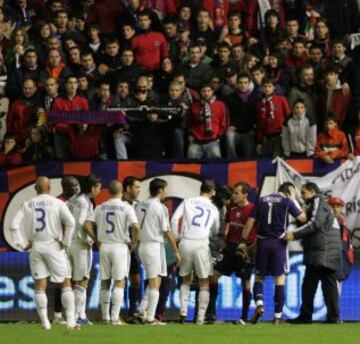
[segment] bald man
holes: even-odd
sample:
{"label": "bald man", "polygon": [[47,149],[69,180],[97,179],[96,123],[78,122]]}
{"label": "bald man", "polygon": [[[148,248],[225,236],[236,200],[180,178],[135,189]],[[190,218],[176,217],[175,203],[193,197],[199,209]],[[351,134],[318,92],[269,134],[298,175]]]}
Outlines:
{"label": "bald man", "polygon": [[[52,329],[48,317],[47,304],[48,302],[46,293],[48,277],[52,283],[61,284],[62,290],[61,300],[65,311],[67,323],[69,329],[78,329],[75,319],[75,300],[70,280],[71,272],[65,252],[65,248],[70,245],[75,226],[75,220],[64,202],[54,197],[49,195],[50,189],[50,180],[46,177],[40,177],[36,180],[35,187],[37,195],[28,201],[25,201],[15,215],[11,227],[12,236],[16,245],[21,249],[27,249],[31,248],[30,259],[30,267],[31,273],[35,282],[35,302],[38,314],[41,320],[42,327],[47,330]],[[20,227],[23,227],[25,236],[27,243],[25,247],[21,246],[20,233]],[[63,232],[63,225],[65,229]]]}
{"label": "bald man", "polygon": [[[140,229],[134,208],[122,199],[123,186],[117,179],[110,182],[108,190],[112,198],[98,206],[95,210],[95,215],[94,219],[97,227],[97,237],[92,233],[93,238],[99,243],[100,251],[100,272],[101,284],[100,299],[102,314],[102,318],[105,323],[110,322],[114,325],[122,325],[119,317],[121,306],[123,302],[125,283],[128,276],[130,264],[130,251],[136,247]],[[114,282],[114,287],[110,292],[111,278]],[[110,301],[112,306],[110,316]],[[131,232],[131,240],[130,238],[129,227]]]}

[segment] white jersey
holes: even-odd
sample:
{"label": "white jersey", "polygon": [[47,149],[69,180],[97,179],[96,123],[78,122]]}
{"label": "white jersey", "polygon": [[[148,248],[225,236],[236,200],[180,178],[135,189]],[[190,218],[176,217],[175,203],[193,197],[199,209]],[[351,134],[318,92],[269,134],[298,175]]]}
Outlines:
{"label": "white jersey", "polygon": [[69,208],[75,219],[75,231],[72,239],[77,239],[82,241],[87,242],[89,238],[85,232],[83,226],[86,220],[94,221],[93,205],[89,197],[84,194],[80,194],[73,197],[69,200],[67,204]]}
{"label": "white jersey", "polygon": [[[172,217],[171,226],[174,233],[180,233],[179,237],[182,238],[194,240],[201,240],[205,239],[208,240],[209,236],[215,235],[218,231],[220,226],[220,217],[218,209],[212,204],[210,199],[199,195],[198,197],[186,199],[179,205]],[[179,228],[179,220],[183,217],[181,228]]]}
{"label": "white jersey", "polygon": [[142,202],[136,207],[136,214],[140,225],[141,231],[140,238],[140,242],[159,242],[164,243],[164,232],[168,232],[170,227],[169,220],[169,216],[167,207],[161,203],[159,199],[155,197]]}
{"label": "white jersey", "polygon": [[[11,228],[14,232],[18,232],[22,223],[24,224],[24,230],[26,239],[31,243],[38,242],[48,242],[61,241],[64,245],[69,246],[74,229],[75,223],[74,218],[64,202],[54,197],[47,194],[41,194],[28,201],[24,202],[20,209],[16,213],[12,223]],[[63,231],[62,224],[65,225],[65,237]]]}
{"label": "white jersey", "polygon": [[95,212],[95,220],[97,227],[97,238],[100,243],[130,243],[129,228],[130,226],[138,222],[136,217],[134,208],[126,202],[124,202],[119,199],[111,199],[96,207]]}

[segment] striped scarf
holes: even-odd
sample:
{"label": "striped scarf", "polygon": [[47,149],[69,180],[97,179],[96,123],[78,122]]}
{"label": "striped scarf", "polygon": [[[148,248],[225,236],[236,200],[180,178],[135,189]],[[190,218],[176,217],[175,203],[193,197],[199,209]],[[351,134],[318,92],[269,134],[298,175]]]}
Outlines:
{"label": "striped scarf", "polygon": [[213,134],[212,125],[212,116],[213,114],[210,105],[214,103],[216,100],[216,96],[214,96],[209,100],[201,99],[201,118],[204,122],[205,128],[205,134],[209,136]]}

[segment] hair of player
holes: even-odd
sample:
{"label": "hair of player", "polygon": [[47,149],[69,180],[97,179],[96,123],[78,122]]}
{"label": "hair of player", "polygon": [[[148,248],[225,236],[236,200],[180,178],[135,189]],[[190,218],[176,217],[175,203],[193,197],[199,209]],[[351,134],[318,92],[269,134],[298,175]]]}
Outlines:
{"label": "hair of player", "polygon": [[155,197],[168,185],[166,181],[162,179],[158,178],[154,178],[150,183],[149,188],[150,195],[151,197]]}
{"label": "hair of player", "polygon": [[200,192],[203,193],[209,193],[216,190],[216,185],[214,180],[212,179],[204,179],[200,187]]}
{"label": "hair of player", "polygon": [[286,183],[281,184],[278,189],[278,192],[281,192],[287,195],[288,195],[292,192],[290,192],[290,188],[294,188],[295,190],[295,185],[293,183],[289,182],[284,182]]}
{"label": "hair of player", "polygon": [[320,190],[317,184],[316,184],[312,182],[308,182],[304,184],[303,183],[302,188],[303,188],[309,191],[311,191],[318,195],[319,193],[320,195]]}
{"label": "hair of player", "polygon": [[102,182],[101,178],[94,175],[90,175],[86,177],[82,180],[81,187],[81,193],[86,194],[88,194],[92,192],[92,188],[102,183]]}
{"label": "hair of player", "polygon": [[250,189],[250,185],[248,183],[244,182],[239,182],[234,185],[234,188],[241,187],[242,193],[245,194],[245,193],[248,194]]}
{"label": "hair of player", "polygon": [[135,183],[135,182],[139,181],[139,179],[133,176],[127,176],[123,181],[123,188],[124,192],[126,192],[128,187],[132,187]]}
{"label": "hair of player", "polygon": [[75,180],[75,177],[71,176],[66,176],[62,177],[61,181],[61,185],[62,189],[64,189],[68,187],[71,183],[74,178]]}
{"label": "hair of player", "polygon": [[216,193],[214,198],[214,202],[215,204],[218,208],[222,208],[224,200],[226,201],[232,198],[233,194],[233,189],[228,185],[222,185],[216,189]]}
{"label": "hair of player", "polygon": [[123,191],[123,187],[121,183],[117,180],[112,180],[109,184],[108,190],[110,195],[112,196],[116,196],[122,193]]}

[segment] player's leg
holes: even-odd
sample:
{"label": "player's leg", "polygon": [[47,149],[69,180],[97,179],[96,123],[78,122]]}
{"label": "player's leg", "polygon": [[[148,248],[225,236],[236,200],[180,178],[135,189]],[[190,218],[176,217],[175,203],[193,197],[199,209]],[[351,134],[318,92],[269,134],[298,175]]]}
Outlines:
{"label": "player's leg", "polygon": [[205,315],[209,302],[209,278],[213,273],[212,260],[211,256],[210,249],[207,243],[195,243],[197,244],[193,247],[194,251],[194,268],[195,272],[199,279],[199,292],[198,305],[197,324],[204,324]]}
{"label": "player's leg", "polygon": [[51,329],[51,325],[49,320],[48,317],[48,311],[47,307],[48,305],[48,301],[46,293],[47,283],[47,278],[43,278],[41,279],[36,279],[35,282],[35,302],[37,311],[41,321],[42,327],[47,330]]}
{"label": "player's leg", "polygon": [[119,318],[120,317],[120,313],[121,307],[123,303],[124,297],[124,290],[126,282],[126,281],[125,277],[124,279],[114,281],[114,287],[112,291],[111,302],[112,306],[111,311],[111,320],[112,324],[117,325],[118,325],[122,324]]}
{"label": "player's leg", "polygon": [[192,281],[193,273],[193,255],[192,242],[189,240],[181,240],[179,244],[179,250],[181,258],[179,269],[179,274],[182,278],[180,289],[180,307],[179,322],[184,323],[187,316],[188,309],[188,305],[190,293],[190,286]]}
{"label": "player's leg", "polygon": [[155,317],[158,321],[162,322],[164,315],[167,300],[170,293],[172,284],[174,279],[174,276],[176,272],[176,263],[172,264],[167,267],[167,276],[161,278],[161,282],[159,292],[160,293],[159,300],[156,311],[155,316]]}
{"label": "player's leg", "polygon": [[57,285],[54,290],[54,317],[53,324],[63,324],[64,322],[63,318],[62,317],[62,308],[61,295],[62,291],[60,286]]}
{"label": "player's leg", "polygon": [[106,323],[110,322],[110,302],[111,294],[110,290],[111,280],[111,262],[109,250],[111,246],[103,243],[100,247],[99,253],[100,259],[100,276],[101,280],[100,295],[99,294],[102,317],[102,322]]}
{"label": "player's leg", "polygon": [[136,252],[132,252],[131,255],[130,271],[129,278],[130,283],[129,292],[129,300],[128,323],[136,323],[134,316],[141,298],[141,273],[140,275],[141,267],[141,263],[139,258]]}
{"label": "player's leg", "polygon": [[264,293],[263,288],[264,290],[263,283],[264,285],[265,276],[257,275],[256,274],[255,281],[253,288],[253,296],[255,301],[256,307],[256,309],[251,321],[255,325],[260,318],[261,318],[265,311],[264,308]]}
{"label": "player's leg", "polygon": [[274,277],[275,286],[274,299],[274,303],[275,307],[274,312],[274,324],[277,325],[282,323],[282,315],[283,309],[285,302],[285,282],[286,278],[284,273],[282,275]]}
{"label": "player's leg", "polygon": [[130,260],[130,256],[128,247],[124,244],[117,244],[115,245],[110,245],[111,247],[110,257],[111,263],[111,276],[114,281],[114,287],[112,291],[111,304],[112,302],[111,316],[111,320],[113,325],[121,325],[122,323],[120,320],[120,313],[121,307],[123,303],[124,297],[124,290],[126,282],[126,278],[128,275]]}
{"label": "player's leg", "polygon": [[101,282],[100,295],[100,303],[102,316],[102,320],[105,324],[110,322],[110,306],[111,294],[110,290],[111,280],[109,279],[103,280],[102,278]]}
{"label": "player's leg", "polygon": [[153,323],[155,320],[155,314],[159,299],[159,290],[161,282],[161,277],[159,276],[155,278],[149,278],[148,283],[147,291],[148,303],[147,313],[146,320],[149,323]]}
{"label": "player's leg", "polygon": [[243,302],[242,310],[241,319],[244,324],[248,321],[248,314],[252,297],[251,288],[251,281],[245,277],[241,279],[242,287],[242,304]]}
{"label": "player's leg", "polygon": [[65,312],[67,325],[69,329],[79,329],[78,325],[76,324],[75,309],[75,298],[74,293],[72,287],[71,280],[68,278],[66,278],[60,287],[61,289],[61,301]]}
{"label": "player's leg", "polygon": [[210,277],[209,282],[209,302],[208,307],[206,313],[206,317],[207,323],[214,323],[216,320],[216,305],[218,294],[218,280],[221,276],[220,272],[216,270],[214,270],[213,275]]}

